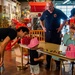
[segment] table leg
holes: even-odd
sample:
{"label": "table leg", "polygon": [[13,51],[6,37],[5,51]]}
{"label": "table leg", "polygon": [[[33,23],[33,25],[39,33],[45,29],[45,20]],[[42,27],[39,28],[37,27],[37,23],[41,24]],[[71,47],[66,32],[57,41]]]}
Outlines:
{"label": "table leg", "polygon": [[62,60],[60,60],[60,70],[59,75],[62,75]]}
{"label": "table leg", "polygon": [[[59,75],[66,75],[65,74],[65,66],[64,68],[63,60],[60,60],[60,70]],[[62,74],[62,73],[63,73],[64,74]]]}
{"label": "table leg", "polygon": [[50,66],[50,71],[52,71],[52,61],[53,61],[51,57]]}
{"label": "table leg", "polygon": [[74,62],[70,62],[72,63],[72,75],[74,75],[74,71],[73,73],[74,67]]}
{"label": "table leg", "polygon": [[19,70],[25,70],[25,68],[27,67],[23,66],[23,47],[21,47],[21,66],[17,66]]}

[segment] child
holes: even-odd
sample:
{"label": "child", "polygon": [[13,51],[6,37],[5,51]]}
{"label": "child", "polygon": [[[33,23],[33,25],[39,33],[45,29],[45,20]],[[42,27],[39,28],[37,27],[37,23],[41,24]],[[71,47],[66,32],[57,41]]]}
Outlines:
{"label": "child", "polygon": [[42,55],[41,57],[38,57],[38,52],[37,51],[39,43],[40,42],[36,39],[38,38],[33,38],[32,40],[31,38],[30,44],[27,46],[31,49],[29,49],[30,53],[30,67],[31,75],[39,75],[40,71],[39,64],[39,60],[43,59]]}

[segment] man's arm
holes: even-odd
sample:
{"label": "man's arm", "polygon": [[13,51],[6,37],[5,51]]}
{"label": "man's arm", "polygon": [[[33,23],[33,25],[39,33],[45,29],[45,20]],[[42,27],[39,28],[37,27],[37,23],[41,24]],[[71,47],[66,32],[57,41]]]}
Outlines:
{"label": "man's arm", "polygon": [[44,31],[45,32],[46,32],[46,28],[44,26],[44,22],[42,21],[40,21],[40,24],[42,28]]}
{"label": "man's arm", "polygon": [[0,60],[1,62],[1,57],[2,57],[4,53],[3,53],[6,46],[10,40],[10,37],[8,36],[3,40],[5,41],[1,42],[0,47]]}
{"label": "man's arm", "polygon": [[0,56],[2,54],[6,46],[10,40],[10,37],[8,36],[3,40],[5,41],[1,42],[0,49]]}
{"label": "man's arm", "polygon": [[63,22],[57,30],[58,30],[59,33],[62,29],[64,25],[65,27],[67,20],[64,20]]}

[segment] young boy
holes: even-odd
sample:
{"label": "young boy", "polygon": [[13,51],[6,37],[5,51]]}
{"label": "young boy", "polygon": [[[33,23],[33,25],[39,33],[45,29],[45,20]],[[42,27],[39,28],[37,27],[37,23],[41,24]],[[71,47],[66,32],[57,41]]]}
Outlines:
{"label": "young boy", "polygon": [[37,50],[38,48],[39,42],[37,38],[33,38],[32,40],[31,38],[30,44],[27,46],[31,49],[29,49],[30,55],[30,69],[31,75],[39,75],[40,71],[39,64],[39,60],[44,59],[44,57],[43,56],[39,57],[38,54]]}

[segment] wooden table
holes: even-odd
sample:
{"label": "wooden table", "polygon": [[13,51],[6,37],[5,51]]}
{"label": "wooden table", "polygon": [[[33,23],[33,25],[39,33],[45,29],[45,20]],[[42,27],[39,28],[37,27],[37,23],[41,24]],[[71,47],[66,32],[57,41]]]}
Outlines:
{"label": "wooden table", "polygon": [[[41,51],[38,50],[38,52],[40,52],[48,55],[55,56],[59,58],[60,58],[61,63],[60,68],[60,75],[62,75],[61,72],[62,66],[62,62],[66,60],[67,61],[71,61],[72,63],[72,75],[74,75],[73,72],[73,62],[75,61],[75,57],[74,59],[70,58],[67,58],[66,56],[59,54],[55,52],[50,52],[53,51],[60,51],[65,52],[65,51],[67,47],[68,46],[59,45],[45,42],[40,42],[39,46],[37,47],[43,47],[45,49]],[[22,55],[23,53],[23,49],[21,48],[29,48],[25,45],[20,44],[21,49],[22,51]],[[23,60],[22,61],[22,67],[23,65]],[[23,58],[23,54],[22,56],[22,60]]]}
{"label": "wooden table", "polygon": [[51,52],[54,51],[60,51],[65,52],[65,51],[67,47],[68,46],[59,45],[45,42],[40,42],[39,47],[43,47],[45,49],[40,51],[39,50],[37,51],[48,55],[59,57],[57,58],[60,58],[61,63],[60,66],[60,75],[63,75],[61,73],[62,65],[63,61],[67,60],[65,61],[71,61],[72,65],[72,75],[74,75],[73,72],[73,67],[75,59],[75,58],[71,59],[73,58],[69,58],[64,55],[56,53],[57,52]]}

